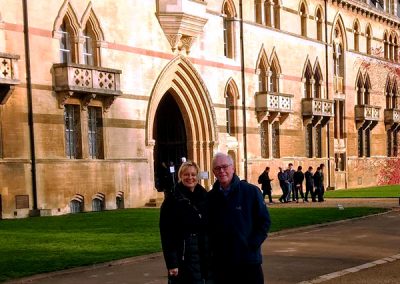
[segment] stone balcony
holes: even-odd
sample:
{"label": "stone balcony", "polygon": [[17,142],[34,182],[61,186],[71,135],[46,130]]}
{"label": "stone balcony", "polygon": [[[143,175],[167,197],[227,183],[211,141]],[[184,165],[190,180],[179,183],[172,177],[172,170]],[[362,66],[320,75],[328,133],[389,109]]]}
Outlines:
{"label": "stone balcony", "polygon": [[202,1],[194,0],[157,0],[157,12],[156,14],[161,27],[163,30],[165,35],[171,46],[173,52],[177,49],[180,51],[184,49],[188,55],[194,41],[203,31],[203,29],[207,21],[206,2]]}
{"label": "stone balcony", "polygon": [[303,98],[302,101],[302,114],[304,119],[304,123],[307,124],[313,122],[314,124],[320,121],[323,126],[329,121],[331,117],[334,117],[334,101],[326,99],[318,98]]}
{"label": "stone balcony", "polygon": [[255,98],[256,112],[264,116],[269,116],[273,115],[276,116],[287,115],[293,112],[293,94],[287,94],[276,92],[257,92]]}
{"label": "stone balcony", "polygon": [[17,59],[18,60],[20,56],[6,53],[0,53],[0,104],[5,104],[12,93],[16,84],[17,86],[20,82],[18,79]]}
{"label": "stone balcony", "polygon": [[120,78],[121,70],[77,64],[69,63],[53,64],[54,78],[54,89],[58,96],[60,105],[61,108],[67,99],[72,96],[76,96],[83,100],[83,106],[87,105],[92,98],[102,99],[105,105],[105,110],[107,110],[115,99],[117,97],[122,94],[120,87]]}
{"label": "stone balcony", "polygon": [[385,125],[387,128],[391,128],[394,125],[398,125],[400,122],[400,109],[393,108],[391,109],[385,109],[384,112],[384,119]]}
{"label": "stone balcony", "polygon": [[372,129],[378,122],[380,117],[379,113],[381,107],[368,105],[355,105],[355,114],[356,126],[358,130],[360,127],[364,127],[368,125],[371,125],[370,129]]}

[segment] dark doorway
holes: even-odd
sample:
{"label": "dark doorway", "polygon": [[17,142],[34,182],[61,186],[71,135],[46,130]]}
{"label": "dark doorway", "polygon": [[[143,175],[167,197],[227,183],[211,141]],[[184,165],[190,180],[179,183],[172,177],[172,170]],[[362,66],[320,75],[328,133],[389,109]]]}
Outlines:
{"label": "dark doorway", "polygon": [[171,162],[174,164],[176,173],[179,168],[182,157],[187,157],[187,140],[184,121],[180,109],[172,95],[170,93],[166,93],[160,102],[156,112],[153,129],[155,143],[154,152],[154,163],[156,187],[158,188],[158,182],[160,181],[161,173],[164,169],[162,167],[162,163],[164,163],[169,167]]}
{"label": "dark doorway", "polygon": [[2,218],[2,197],[0,193],[0,221]]}

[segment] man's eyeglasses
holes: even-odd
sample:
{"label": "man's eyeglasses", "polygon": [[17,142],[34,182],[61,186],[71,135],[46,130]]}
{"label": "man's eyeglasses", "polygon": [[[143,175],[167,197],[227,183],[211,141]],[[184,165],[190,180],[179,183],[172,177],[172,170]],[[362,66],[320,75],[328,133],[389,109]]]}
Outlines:
{"label": "man's eyeglasses", "polygon": [[218,166],[214,167],[214,171],[218,172],[222,170],[226,171],[229,166],[232,166],[230,165],[220,165],[222,166]]}

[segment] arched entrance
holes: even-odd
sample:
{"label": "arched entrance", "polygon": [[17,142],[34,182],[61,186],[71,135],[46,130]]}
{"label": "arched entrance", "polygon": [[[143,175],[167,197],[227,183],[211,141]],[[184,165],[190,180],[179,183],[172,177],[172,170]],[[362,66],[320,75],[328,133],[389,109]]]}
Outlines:
{"label": "arched entrance", "polygon": [[[213,181],[213,177],[211,169],[211,163],[212,157],[217,146],[217,125],[215,115],[211,98],[202,79],[192,64],[186,57],[179,55],[167,64],[156,81],[150,97],[147,114],[146,127],[146,143],[150,152],[149,156],[153,158],[154,165],[159,162],[155,159],[166,159],[170,154],[169,159],[180,164],[180,158],[184,156],[193,161],[197,162],[201,170],[209,173],[210,179],[202,182],[205,186],[209,186]],[[164,120],[170,120],[175,121],[174,132],[170,136],[160,133],[160,131],[165,131],[163,124],[169,123]],[[172,153],[162,153],[161,147],[168,148]]]}
{"label": "arched entrance", "polygon": [[187,142],[185,126],[182,114],[177,103],[171,94],[168,91],[163,97],[160,102],[156,112],[153,128],[153,137],[155,142],[154,149],[154,161],[155,177],[156,181],[161,180],[164,173],[163,164],[169,167],[172,163],[175,167],[176,172],[181,164],[181,158],[183,157],[187,158]]}

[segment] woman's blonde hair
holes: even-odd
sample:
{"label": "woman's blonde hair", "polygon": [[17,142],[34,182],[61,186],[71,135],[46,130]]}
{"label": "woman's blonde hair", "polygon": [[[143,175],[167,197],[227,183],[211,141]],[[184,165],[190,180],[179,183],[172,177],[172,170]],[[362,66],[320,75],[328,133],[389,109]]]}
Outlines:
{"label": "woman's blonde hair", "polygon": [[187,162],[182,163],[178,171],[178,181],[181,181],[181,176],[182,176],[184,171],[185,171],[190,167],[194,167],[196,170],[197,176],[199,173],[199,169],[198,165],[194,162],[187,160],[189,161],[185,161]]}

